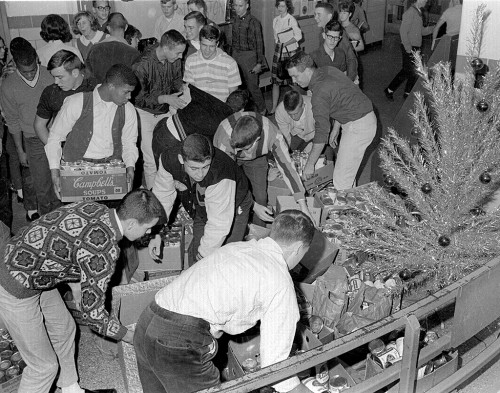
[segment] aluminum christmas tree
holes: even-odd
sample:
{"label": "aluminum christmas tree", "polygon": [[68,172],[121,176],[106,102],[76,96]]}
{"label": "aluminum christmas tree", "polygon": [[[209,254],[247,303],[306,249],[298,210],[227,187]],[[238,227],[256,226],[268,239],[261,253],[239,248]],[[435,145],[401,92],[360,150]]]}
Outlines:
{"label": "aluminum christmas tree", "polygon": [[496,208],[488,208],[487,204],[500,185],[500,69],[490,70],[485,77],[481,86],[477,89],[474,71],[483,66],[480,58],[482,28],[486,14],[484,5],[477,9],[469,43],[467,76],[461,80],[454,80],[448,63],[440,63],[427,70],[419,58],[416,63],[428,97],[416,92],[416,104],[410,115],[418,142],[412,145],[391,128],[381,145],[381,164],[388,182],[400,191],[399,195],[392,194],[382,187],[374,185],[362,192],[363,202],[344,216],[344,231],[338,236],[345,247],[352,251],[364,251],[370,255],[375,269],[384,276],[401,274],[409,285],[431,280],[437,289],[454,281],[500,254],[500,211]]}

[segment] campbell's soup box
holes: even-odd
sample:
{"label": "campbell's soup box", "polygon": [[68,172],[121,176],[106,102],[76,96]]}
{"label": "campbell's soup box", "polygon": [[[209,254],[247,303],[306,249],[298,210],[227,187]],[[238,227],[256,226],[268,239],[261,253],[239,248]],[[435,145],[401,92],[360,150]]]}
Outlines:
{"label": "campbell's soup box", "polygon": [[111,200],[122,199],[128,190],[125,165],[122,161],[116,160],[112,160],[111,162],[102,164],[89,163],[84,161],[74,162],[61,162],[60,174],[61,186],[61,202],[69,202],[95,200]]}

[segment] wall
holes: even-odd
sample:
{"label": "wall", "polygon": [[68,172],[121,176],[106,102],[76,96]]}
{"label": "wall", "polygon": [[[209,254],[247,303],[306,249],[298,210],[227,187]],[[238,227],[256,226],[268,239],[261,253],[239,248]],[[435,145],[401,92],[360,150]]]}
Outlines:
{"label": "wall", "polygon": [[496,0],[485,0],[481,1],[475,0],[464,0],[463,7],[461,25],[461,33],[459,39],[456,68],[456,73],[459,78],[463,73],[467,61],[468,47],[468,43],[472,36],[471,33],[475,12],[478,6],[483,2],[487,5],[486,9],[491,12],[484,24],[484,30],[483,43],[480,51],[479,56],[490,69],[500,66],[500,46],[498,43],[498,38],[500,35],[500,25],[498,22],[500,19],[500,1]]}
{"label": "wall", "polygon": [[43,19],[46,15],[53,13],[59,14],[70,23],[72,17],[77,11],[77,5],[76,1],[5,1],[1,10],[5,10],[6,15],[2,15],[2,20],[6,17],[10,39],[21,36],[30,41],[35,48],[38,48],[46,44],[40,37],[40,26]]}

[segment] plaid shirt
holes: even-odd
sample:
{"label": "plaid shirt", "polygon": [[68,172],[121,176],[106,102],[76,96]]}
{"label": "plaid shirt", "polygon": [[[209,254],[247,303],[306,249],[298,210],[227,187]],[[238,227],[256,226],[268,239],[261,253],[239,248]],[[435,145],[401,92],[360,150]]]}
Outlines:
{"label": "plaid shirt", "polygon": [[264,52],[263,34],[261,24],[261,22],[248,12],[242,17],[236,16],[232,22],[232,49],[239,51],[255,51],[257,55],[258,63],[265,65],[266,63]]}

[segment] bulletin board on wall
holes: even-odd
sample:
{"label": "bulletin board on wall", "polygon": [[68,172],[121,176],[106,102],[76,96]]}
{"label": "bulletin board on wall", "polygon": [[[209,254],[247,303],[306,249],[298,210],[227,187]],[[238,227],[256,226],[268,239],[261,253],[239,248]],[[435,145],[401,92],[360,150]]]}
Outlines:
{"label": "bulletin board on wall", "polygon": [[[110,1],[112,7],[111,12],[119,12],[124,15],[128,22],[140,30],[143,38],[154,36],[154,25],[156,20],[162,13],[160,4],[160,0],[134,0],[122,1]],[[218,24],[225,22],[226,18],[226,10],[227,0],[205,0],[207,7],[207,17]],[[177,11],[185,16],[188,12],[187,0],[177,0]],[[84,0],[78,0],[78,6],[79,10],[92,10],[92,1]]]}

